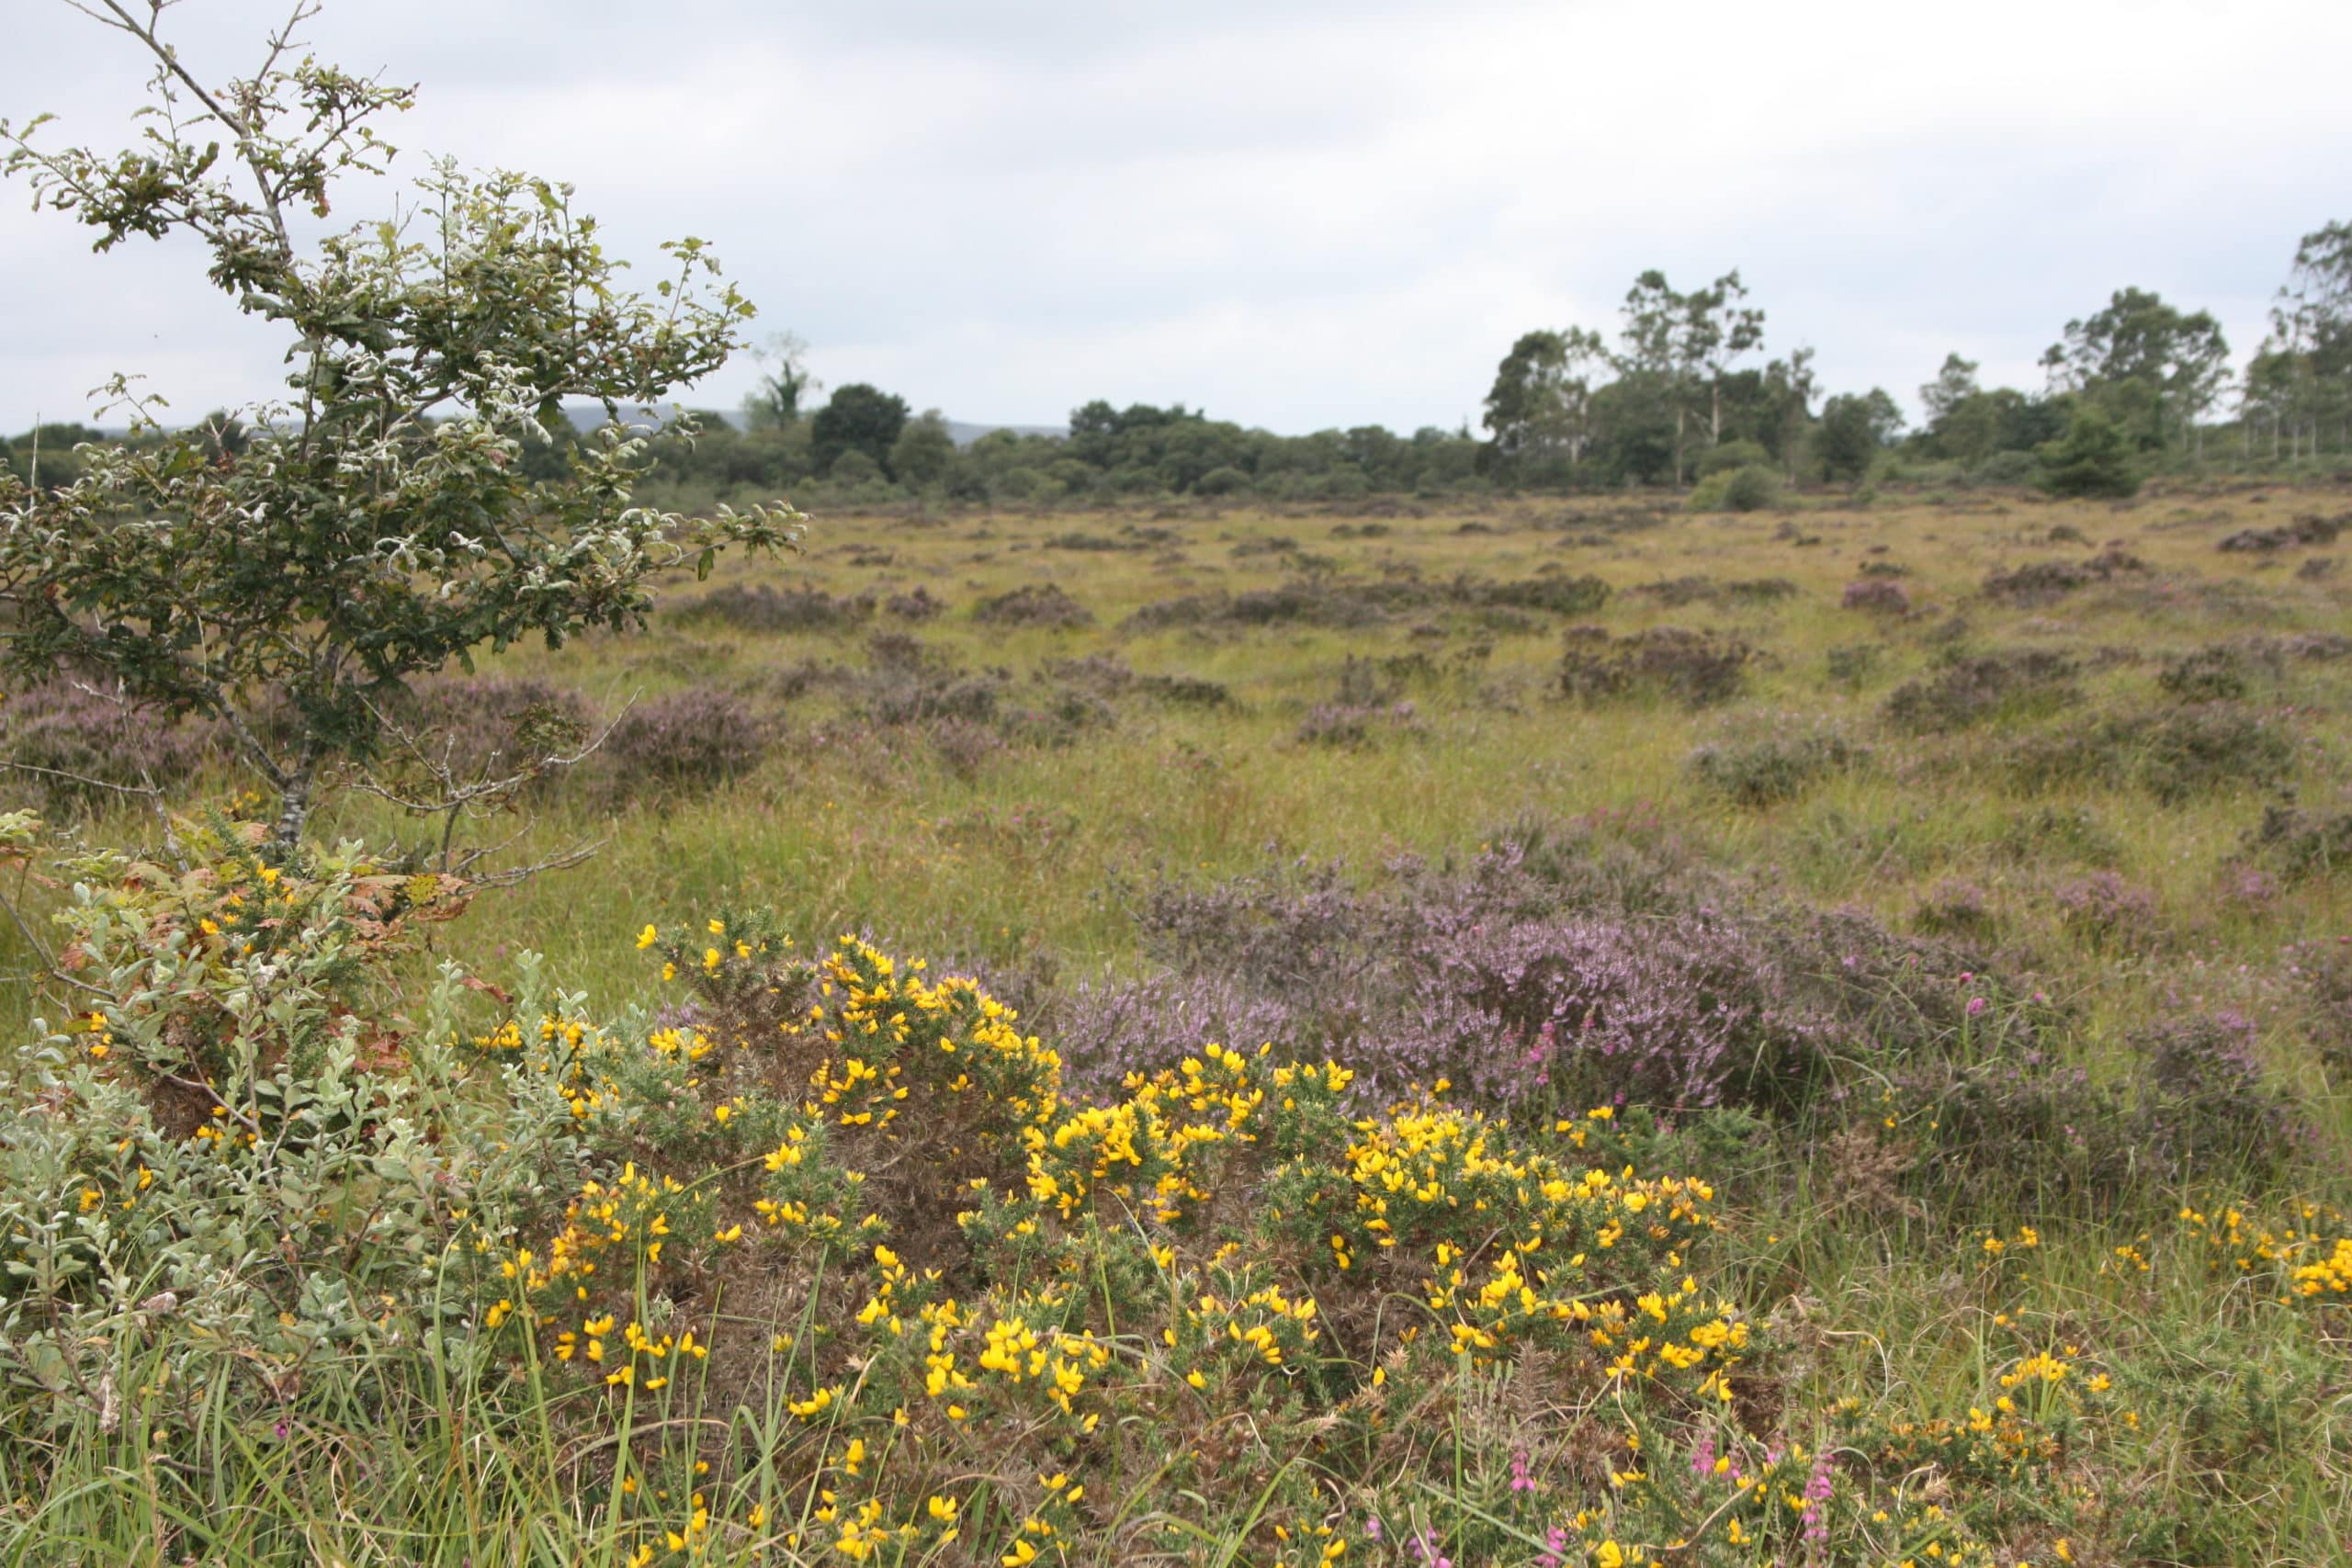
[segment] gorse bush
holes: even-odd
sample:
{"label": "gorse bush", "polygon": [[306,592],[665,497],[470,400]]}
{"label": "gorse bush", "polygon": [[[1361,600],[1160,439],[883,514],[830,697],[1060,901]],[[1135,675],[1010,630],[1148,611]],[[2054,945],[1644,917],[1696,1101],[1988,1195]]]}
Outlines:
{"label": "gorse bush", "polygon": [[[413,1486],[350,1394],[400,1413],[452,1397],[484,1431],[525,1430],[608,1453],[584,1502],[596,1536],[638,1561],[665,1551],[750,1561],[974,1550],[1023,1562],[1097,1542],[1124,1553],[1169,1549],[1225,1517],[1212,1498],[1258,1497],[1241,1529],[1271,1560],[1332,1561],[1381,1528],[1329,1508],[1327,1478],[1368,1487],[1390,1518],[1420,1517],[1383,1433],[1428,1391],[1542,1357],[1555,1387],[1610,1396],[1621,1458],[1723,1429],[1741,1368],[1769,1349],[1746,1315],[1694,1280],[1716,1223],[1705,1180],[1634,1173],[1640,1143],[1602,1111],[1559,1124],[1549,1155],[1476,1111],[1422,1098],[1367,1114],[1346,1069],[1207,1047],[1089,1105],[1065,1099],[1058,1058],[971,980],[930,976],[850,938],[809,961],[763,918],[725,914],[650,947],[691,999],[673,1023],[597,1025],[533,980],[503,1019],[463,1028],[455,969],[396,1041],[375,1040],[350,1004],[380,977],[402,917],[341,862],[263,875],[225,839],[210,909],[243,897],[284,909],[270,958],[244,926],[187,931],[254,976],[274,972],[276,1002],[223,1013],[202,968],[107,969],[104,936],[120,908],[176,911],[178,894],[134,877],[77,913],[109,995],[36,1058],[46,1111],[0,1134],[9,1293],[0,1309],[15,1480],[116,1435],[235,1488],[299,1457],[361,1517]],[[277,1552],[306,1527],[282,1513],[232,1511],[164,1526],[180,1551]],[[1629,1522],[1559,1498],[1512,1497],[1510,1529],[1605,1556]],[[506,1512],[547,1481],[528,1444],[469,1460],[455,1478],[478,1502]],[[160,1113],[153,1086],[206,1071],[176,1043],[192,1028],[248,1072],[220,1077],[191,1129]],[[1136,1466],[1134,1437],[1226,1407],[1256,1412],[1251,1431]],[[1641,1505],[1695,1530],[1707,1517],[1670,1494]],[[123,1330],[135,1329],[137,1380],[122,1380]],[[1449,1522],[1455,1551],[1490,1527]],[[699,1409],[741,1413],[706,1434]]]}

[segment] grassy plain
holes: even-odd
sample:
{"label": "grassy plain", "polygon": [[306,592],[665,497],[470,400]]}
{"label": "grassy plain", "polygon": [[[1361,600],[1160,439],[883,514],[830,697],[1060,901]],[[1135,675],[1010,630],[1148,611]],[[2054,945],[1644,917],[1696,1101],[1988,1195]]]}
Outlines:
{"label": "grassy plain", "polygon": [[[1019,1562],[1024,1540],[1073,1562],[1673,1562],[2322,1563],[2352,1558],[2351,1253],[2324,1263],[2352,1197],[2352,995],[2330,954],[2352,936],[2352,876],[2343,868],[2352,671],[2342,547],[2295,520],[2346,514],[2345,491],[2216,481],[2165,485],[2121,504],[1968,491],[1698,516],[1651,498],[1432,502],[1351,511],[1176,505],[1093,514],[956,512],[819,518],[803,560],[735,563],[669,599],[649,633],[487,660],[483,674],[578,689],[603,711],[714,689],[741,699],[770,740],[738,777],[649,782],[659,758],[612,756],[538,798],[517,856],[589,837],[608,840],[592,863],[483,897],[432,940],[492,979],[524,948],[604,1017],[663,997],[630,950],[639,931],[763,907],[806,948],[844,932],[984,973],[1043,1020],[1078,1019],[1077,987],[1149,980],[1170,959],[1147,918],[1154,898],[1336,866],[1339,886],[1413,895],[1402,857],[1456,870],[1537,822],[1597,863],[1638,863],[1756,909],[1860,909],[1878,927],[2000,976],[1990,1017],[2039,1018],[2026,1066],[2078,1067],[2114,1112],[2109,1174],[2044,1188],[2034,1166],[1984,1172],[1943,1128],[2013,1114],[1969,1068],[1999,1052],[1962,1039],[1946,1099],[1861,1057],[1800,1115],[1667,1109],[1641,1153],[1711,1170],[1721,1220],[1701,1271],[1773,1346],[1739,1393],[1738,1427],[1776,1466],[1810,1444],[1815,1483],[1868,1497],[1848,1533],[1816,1535],[1794,1472],[1758,1491],[1786,1529],[1742,1542],[1700,1494],[1723,1436],[1697,1445],[1689,1388],[1638,1418],[1620,1393],[1547,1406],[1540,1359],[1461,1355],[1446,1396],[1367,1417],[1363,1390],[1312,1420],[1254,1393],[1148,1461],[1096,1472],[1094,1505],[1065,1507],[1024,1473],[1080,1451],[1009,1425],[994,1438],[1024,1474],[959,1479],[968,1536],[907,1530],[861,1552],[817,1493],[771,1496],[784,1417],[712,1409],[742,1427],[715,1526],[670,1537],[552,1458],[560,1420],[444,1401],[402,1458],[341,1456],[377,1493],[357,1503],[349,1476],[253,1456],[223,1517],[298,1517],[318,1562],[662,1561]],[[202,1529],[123,1478],[152,1473],[85,1433],[70,1452],[89,1500],[20,1498],[8,1520],[17,1562],[164,1561]],[[2258,1062],[2260,1085],[2191,1064],[2187,1097],[2133,1122],[2166,1026],[2219,1014]],[[1316,1435],[1420,1422],[1430,1440],[1407,1453],[1340,1442],[1304,1472],[1206,1433],[1230,1418]],[[1672,627],[1745,653],[1724,701],[1679,701],[1672,642]],[[982,604],[1051,585],[1084,613],[1084,625],[982,617]],[[483,1431],[460,1510],[417,1452]],[[380,844],[404,825],[353,796],[334,827]],[[1589,577],[1609,587],[1601,604],[1526,587]],[[1919,990],[1991,989],[1972,972],[1919,974]],[[919,586],[944,611],[910,617],[888,605]],[[2220,549],[2246,531],[2277,530],[2270,549]],[[139,833],[129,815],[97,818],[99,836]],[[257,1523],[252,1558],[286,1549]],[[923,1520],[914,1492],[886,1515]]]}

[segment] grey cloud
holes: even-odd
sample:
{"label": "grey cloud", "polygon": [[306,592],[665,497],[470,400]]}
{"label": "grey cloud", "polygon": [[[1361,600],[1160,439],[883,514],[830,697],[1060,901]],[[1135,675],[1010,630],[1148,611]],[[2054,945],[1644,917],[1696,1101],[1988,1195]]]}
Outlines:
{"label": "grey cloud", "polygon": [[[1770,351],[1811,343],[1828,385],[1910,392],[1953,347],[2022,382],[2064,322],[2129,283],[2217,310],[2247,352],[2298,234],[2321,223],[2352,129],[2326,109],[2324,62],[2352,41],[2352,12],[2315,0],[2256,5],[2233,30],[2113,26],[2131,7],[1991,6],[1965,31],[1881,8],[1817,4],[1787,19],[1703,0],[1668,34],[1635,5],[1360,4],[793,4],[411,0],[399,7],[342,0],[309,29],[322,55],[424,84],[424,102],[395,140],[575,180],[618,249],[650,263],[660,238],[707,235],[775,327],[808,338],[829,380],[870,378],[967,419],[1053,420],[1084,398],[1181,400],[1275,428],[1454,423],[1473,412],[1510,338],[1533,324],[1609,325],[1633,273],[1657,265],[1687,282],[1737,265],[1770,314]],[[202,384],[181,403],[271,392],[275,356],[193,275],[157,254],[86,259],[70,225],[0,202],[1,426],[79,399],[84,365],[164,366]],[[26,16],[0,68],[0,113],[66,108],[69,133],[103,141],[138,84],[117,43],[61,6],[19,3]],[[171,13],[204,68],[240,68],[277,7],[250,0],[192,0]],[[695,400],[729,403],[751,381],[748,365],[723,371]],[[2301,45],[2283,59],[2262,44],[2263,22]]]}

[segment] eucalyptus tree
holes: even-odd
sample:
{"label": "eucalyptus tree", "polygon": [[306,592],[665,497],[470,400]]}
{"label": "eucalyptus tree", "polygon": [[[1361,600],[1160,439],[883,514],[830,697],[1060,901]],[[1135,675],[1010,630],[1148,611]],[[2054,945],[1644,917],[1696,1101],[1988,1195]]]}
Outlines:
{"label": "eucalyptus tree", "polygon": [[1686,293],[1674,288],[1663,272],[1653,268],[1639,275],[1622,305],[1622,364],[1627,375],[1654,379],[1670,402],[1673,424],[1673,461],[1675,483],[1683,481],[1689,421],[1702,385],[1706,393],[1709,444],[1721,440],[1723,383],[1734,362],[1762,345],[1764,312],[1743,303],[1747,295],[1736,268],[1702,288]]}
{"label": "eucalyptus tree", "polygon": [[[552,647],[586,629],[641,626],[660,574],[687,565],[706,572],[720,548],[796,547],[803,520],[784,505],[690,519],[634,502],[646,442],[619,417],[718,368],[753,313],[700,239],[675,240],[650,295],[625,290],[594,219],[574,210],[570,185],[431,160],[381,220],[333,229],[347,181],[389,175],[396,155],[376,129],[415,94],[300,55],[294,33],[318,8],[305,0],[268,39],[254,73],[213,85],[198,79],[162,32],[169,0],[100,0],[82,8],[153,62],[139,143],[122,152],[47,145],[50,115],[0,127],[0,170],[29,183],[36,204],[91,227],[100,253],[136,240],[191,239],[209,260],[206,276],[243,313],[271,324],[285,342],[286,394],[243,412],[237,447],[203,430],[164,433],[156,398],[118,375],[107,389],[147,438],[79,448],[85,472],[70,486],[37,491],[0,477],[0,671],[18,682],[90,678],[165,717],[200,714],[222,722],[276,799],[276,839],[292,846],[324,789],[407,743],[395,711],[415,679],[533,636]],[[527,462],[574,399],[604,405],[609,422],[556,475],[533,478]],[[444,770],[416,809],[457,815],[509,793],[519,778],[458,778]]]}
{"label": "eucalyptus tree", "polygon": [[2195,444],[2202,415],[2215,403],[2228,380],[2229,347],[2218,321],[2207,311],[2182,312],[2151,291],[2129,288],[2113,292],[2106,308],[2067,323],[2061,341],[2049,348],[2041,360],[2053,391],[2074,392],[2098,403],[2148,447],[2163,446],[2177,433]]}
{"label": "eucalyptus tree", "polygon": [[1565,331],[1541,330],[1522,334],[1498,366],[1496,379],[1486,400],[1483,422],[1490,435],[1490,450],[1513,471],[1523,476],[1547,475],[1553,469],[1577,464],[1591,438],[1592,369],[1609,363],[1605,346],[1596,333],[1571,327]]}

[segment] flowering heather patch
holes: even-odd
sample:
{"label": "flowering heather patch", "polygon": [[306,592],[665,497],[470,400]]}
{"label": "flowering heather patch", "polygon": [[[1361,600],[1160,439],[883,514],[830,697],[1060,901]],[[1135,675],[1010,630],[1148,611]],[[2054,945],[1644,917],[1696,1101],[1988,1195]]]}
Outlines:
{"label": "flowering heather patch", "polygon": [[598,757],[611,792],[622,795],[672,789],[708,789],[752,771],[764,756],[771,739],[769,725],[741,697],[717,688],[698,687],[650,699],[631,708],[614,726]]}
{"label": "flowering heather patch", "polygon": [[1896,615],[1907,615],[1911,608],[1910,595],[1901,583],[1883,577],[1867,577],[1849,583],[1841,593],[1841,608]]}
{"label": "flowering heather patch", "polygon": [[167,721],[120,698],[68,679],[0,695],[0,764],[8,764],[11,782],[24,798],[40,798],[53,811],[86,809],[118,797],[121,791],[176,786],[202,767],[228,762],[233,754],[229,736],[219,726],[201,720]]}

